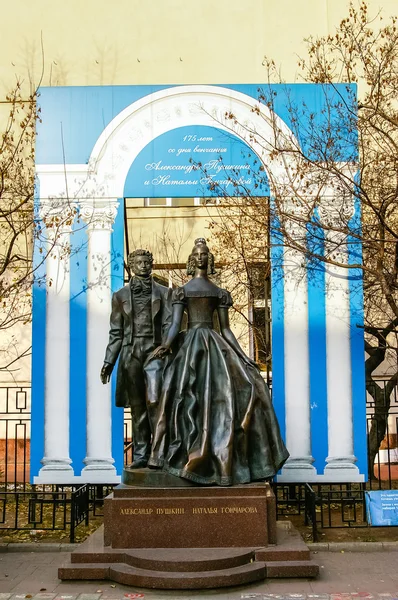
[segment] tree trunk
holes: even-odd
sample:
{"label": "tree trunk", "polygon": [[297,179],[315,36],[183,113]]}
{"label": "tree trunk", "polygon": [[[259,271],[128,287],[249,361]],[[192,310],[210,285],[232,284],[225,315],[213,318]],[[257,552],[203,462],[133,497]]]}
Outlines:
{"label": "tree trunk", "polygon": [[374,461],[386,433],[389,412],[391,400],[391,395],[398,380],[398,375],[396,372],[386,384],[384,388],[381,388],[376,381],[368,380],[366,384],[367,391],[372,397],[374,401],[374,414],[368,434],[368,469],[370,479],[378,479],[374,474]]}
{"label": "tree trunk", "polygon": [[385,435],[387,427],[388,416],[390,405],[390,395],[387,395],[386,388],[382,388],[374,381],[370,380],[366,384],[367,391],[372,397],[374,401],[374,414],[368,434],[368,470],[370,479],[377,479],[374,473],[374,465],[375,459]]}

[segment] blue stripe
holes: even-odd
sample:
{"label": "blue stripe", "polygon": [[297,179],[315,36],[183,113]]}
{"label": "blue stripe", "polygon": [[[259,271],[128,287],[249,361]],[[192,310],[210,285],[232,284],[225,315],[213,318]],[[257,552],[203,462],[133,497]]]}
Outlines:
{"label": "blue stripe", "polygon": [[286,431],[285,416],[285,386],[284,371],[285,367],[284,354],[284,287],[283,264],[283,240],[278,225],[275,221],[271,227],[270,238],[271,247],[270,251],[271,257],[271,303],[272,325],[272,381],[273,403],[283,439],[285,440]]}
{"label": "blue stripe", "polygon": [[[65,87],[41,87],[39,100],[41,111],[42,123],[38,125],[38,136],[36,146],[36,164],[86,164],[97,140],[104,129],[121,111],[140,99],[162,90],[178,87],[167,85],[134,85],[132,86],[87,86]],[[259,84],[215,84],[219,87],[236,91],[257,99],[264,94],[263,103],[270,99],[274,111],[300,139],[304,153],[312,152],[309,143],[312,135],[306,136],[307,127],[325,128],[330,119],[336,130],[342,126],[338,106],[342,99],[351,107],[356,95],[356,85],[338,84],[329,85],[297,84],[275,84],[270,86]],[[340,160],[351,160],[356,150],[356,134],[351,130],[344,133],[336,134],[336,140],[344,138],[344,145],[340,148],[341,154]],[[296,115],[296,110],[300,112],[300,127],[293,120]],[[307,121],[311,114],[311,124]]]}
{"label": "blue stripe", "polygon": [[[115,220],[111,237],[111,281],[112,293],[123,287],[124,281],[124,267],[123,263],[124,255],[124,199],[119,199],[119,205],[118,212]],[[124,409],[116,407],[114,402],[116,389],[116,385],[117,363],[113,372],[111,383],[112,389],[112,455],[115,461],[115,465],[118,475],[121,475],[123,469],[124,451]]]}
{"label": "blue stripe", "polygon": [[86,353],[87,321],[87,253],[88,241],[86,228],[82,222],[77,219],[74,223],[71,239],[70,274],[70,456],[75,475],[80,475],[84,465],[82,461],[86,455],[86,366],[87,362]]}
{"label": "blue stripe", "polygon": [[[365,474],[365,480],[368,480],[367,449],[366,420],[365,355],[364,332],[363,326],[364,322],[363,275],[362,269],[351,269],[349,282],[350,298],[350,330],[352,394],[353,428],[354,453],[358,460],[357,465],[361,474]],[[362,244],[353,238],[349,236],[348,243],[349,264],[362,264]],[[359,201],[357,199],[355,214],[349,225],[352,231],[361,231],[361,213]]]}
{"label": "blue stripe", "polygon": [[[45,385],[45,345],[46,323],[46,293],[45,280],[46,270],[42,262],[45,251],[40,252],[40,240],[44,237],[40,234],[35,236],[33,255],[33,262],[35,273],[32,295],[32,370],[31,377],[32,383],[31,396],[31,439],[30,462],[30,480],[33,484],[33,477],[37,475],[42,466],[40,462],[44,455],[44,407]],[[35,213],[38,209],[39,185],[37,180],[35,186]],[[38,228],[43,227],[43,223],[36,217],[35,224],[38,234]]]}
{"label": "blue stripe", "polygon": [[[323,473],[325,465],[325,460],[328,454],[328,422],[327,399],[327,367],[326,344],[326,308],[325,267],[323,263],[310,257],[307,263],[308,291],[308,306],[309,358],[310,394],[311,452],[315,460],[314,465],[318,473]],[[319,228],[312,226],[308,228],[307,244],[310,255],[315,254],[322,255],[324,251],[324,240]]]}

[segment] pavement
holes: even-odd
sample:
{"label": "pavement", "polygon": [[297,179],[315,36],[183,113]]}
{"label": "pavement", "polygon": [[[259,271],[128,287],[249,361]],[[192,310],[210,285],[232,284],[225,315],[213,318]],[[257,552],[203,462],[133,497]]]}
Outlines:
{"label": "pavement", "polygon": [[130,600],[134,598],[143,598],[147,600],[187,600],[199,598],[223,600],[365,600],[398,600],[398,543],[391,543],[387,547],[380,546],[373,548],[373,543],[369,542],[355,545],[354,551],[349,551],[352,546],[335,545],[329,544],[327,551],[323,545],[313,546],[312,559],[320,565],[320,575],[318,579],[269,579],[246,586],[214,590],[192,591],[162,591],[134,588],[106,581],[60,581],[57,576],[58,567],[69,560],[70,554],[66,549],[73,550],[72,546],[52,544],[49,552],[49,545],[11,544],[0,549],[0,600],[22,600],[33,598],[33,600]]}

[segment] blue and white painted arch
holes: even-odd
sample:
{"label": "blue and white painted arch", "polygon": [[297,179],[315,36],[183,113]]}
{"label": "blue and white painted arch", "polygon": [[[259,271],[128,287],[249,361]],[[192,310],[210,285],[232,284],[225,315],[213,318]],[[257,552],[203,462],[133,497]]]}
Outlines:
{"label": "blue and white painted arch", "polygon": [[[286,109],[280,105],[280,117],[257,101],[258,86],[203,86],[149,87],[138,86],[103,88],[43,88],[41,97],[43,125],[39,129],[36,170],[39,183],[38,202],[43,213],[65,209],[72,203],[77,207],[79,219],[62,233],[62,244],[69,243],[79,250],[67,261],[57,260],[57,246],[53,252],[55,259],[47,260],[47,280],[58,284],[34,291],[32,478],[35,483],[119,482],[122,465],[122,411],[113,408],[111,388],[100,383],[99,374],[107,341],[111,292],[122,285],[123,215],[121,200],[124,196],[143,197],[134,188],[135,178],[127,177],[150,144],[155,159],[167,162],[167,147],[158,142],[190,127],[194,136],[210,127],[227,137],[225,157],[232,153],[231,144],[245,144],[262,162],[269,175],[271,195],[284,186],[295,166],[271,157],[267,141],[273,139],[275,120],[283,136],[291,136]],[[273,332],[273,375],[274,401],[291,456],[278,479],[286,481],[364,481],[366,472],[365,400],[363,373],[363,340],[356,325],[361,320],[361,299],[351,291],[349,278],[342,272],[295,275],[297,255],[276,245],[273,251],[274,268],[280,269],[278,254],[283,253],[284,277],[275,277],[272,306]],[[147,196],[200,196],[193,186],[183,182],[167,189],[150,187]],[[292,92],[306,96],[307,101],[320,102],[316,86],[292,86]],[[234,113],[237,124],[233,128],[225,113]],[[335,285],[330,298],[324,293],[327,286]],[[257,131],[258,137],[249,137],[248,128]],[[330,207],[330,199],[325,192],[325,208]],[[252,192],[264,196],[263,189]]]}

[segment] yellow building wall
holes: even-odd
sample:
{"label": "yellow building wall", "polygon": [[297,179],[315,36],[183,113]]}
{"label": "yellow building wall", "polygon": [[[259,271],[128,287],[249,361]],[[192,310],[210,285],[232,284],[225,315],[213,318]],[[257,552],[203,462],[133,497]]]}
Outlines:
{"label": "yellow building wall", "polygon": [[[263,62],[264,56],[272,57],[281,68],[283,77],[291,83],[297,80],[297,55],[306,53],[303,38],[331,33],[348,11],[348,0],[215,0],[119,0],[115,2],[100,2],[92,0],[21,0],[17,2],[0,0],[0,9],[3,23],[1,39],[0,76],[0,98],[15,83],[15,76],[22,78],[26,87],[31,81],[35,84],[68,86],[95,85],[219,83],[260,83],[266,80],[266,72]],[[396,13],[396,0],[383,0],[383,13],[387,16]],[[371,13],[377,14],[381,4],[376,0],[370,0]]]}
{"label": "yellow building wall", "polygon": [[[59,86],[225,83],[261,83],[267,80],[264,56],[274,59],[284,79],[290,82],[298,82],[297,55],[305,55],[304,37],[331,34],[348,11],[349,2],[344,0],[220,0],[119,0],[113,3],[90,0],[21,0],[17,1],[0,0],[0,12],[3,24],[1,39],[0,74],[0,133],[9,111],[4,101],[6,94],[15,84],[17,79],[22,80],[25,94],[36,85]],[[146,209],[145,215],[136,213],[137,220],[131,233],[134,245],[157,249],[159,233],[172,230],[184,242],[180,252],[186,257],[195,237],[206,235],[208,223],[203,215],[180,210],[174,223],[169,217],[160,218],[155,209]],[[11,375],[4,375],[7,381],[27,381],[30,366],[26,361]],[[383,0],[383,15],[396,14],[396,0]],[[30,327],[20,327],[14,332],[17,339],[29,343]],[[376,15],[379,10],[379,0],[369,0],[371,13]]]}
{"label": "yellow building wall", "polygon": [[194,240],[199,237],[210,237],[209,225],[211,221],[220,218],[217,208],[192,207],[176,208],[172,207],[162,208],[153,207],[131,208],[138,201],[127,199],[127,205],[129,239],[131,246],[131,251],[139,247],[148,248],[153,252],[156,264],[174,263],[185,263],[192,249]]}

